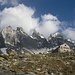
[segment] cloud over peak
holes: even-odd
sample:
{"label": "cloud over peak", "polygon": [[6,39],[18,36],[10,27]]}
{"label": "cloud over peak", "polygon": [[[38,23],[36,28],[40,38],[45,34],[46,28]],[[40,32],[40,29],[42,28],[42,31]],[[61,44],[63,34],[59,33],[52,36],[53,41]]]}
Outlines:
{"label": "cloud over peak", "polygon": [[54,16],[51,14],[46,14],[43,16],[41,16],[43,20],[50,20],[54,21],[58,20],[56,16]]}
{"label": "cloud over peak", "polygon": [[46,14],[40,17],[42,17],[42,22],[41,20],[40,24],[38,28],[35,28],[41,33],[47,37],[52,33],[53,33],[57,32],[60,28],[60,23],[61,23],[57,18],[57,17],[50,14]]}
{"label": "cloud over peak", "polygon": [[38,18],[34,18],[33,16],[35,11],[33,9],[22,4],[18,4],[20,5],[14,7],[6,8],[1,12],[0,11],[1,19],[1,23],[0,27],[3,29],[5,27],[9,26],[9,24],[12,28],[16,29],[16,27],[23,27],[26,32],[29,33],[30,33],[31,30],[35,28],[38,24],[37,25],[38,21]]}
{"label": "cloud over peak", "polygon": [[[16,29],[16,27],[23,27],[24,31],[29,34],[31,34],[34,29],[35,29],[46,37],[48,37],[50,34],[58,32],[60,29],[62,33],[65,34],[66,37],[71,38],[74,40],[75,40],[75,36],[74,38],[75,34],[75,28],[71,28],[70,26],[69,29],[66,22],[60,22],[57,17],[49,13],[50,14],[47,14],[41,15],[41,21],[38,16],[36,19],[34,15],[35,11],[35,10],[30,7],[28,7],[23,4],[19,4],[19,5],[13,7],[5,8],[1,11],[0,12],[0,31],[5,27],[10,26],[14,29]],[[65,27],[66,25],[66,29]]]}
{"label": "cloud over peak", "polygon": [[75,40],[75,28],[72,28],[70,27],[68,28],[62,32],[67,38],[72,38],[70,39]]}
{"label": "cloud over peak", "polygon": [[49,33],[54,33],[58,31],[60,27],[60,22],[57,17],[50,14],[46,14],[41,16],[42,20],[40,22],[39,18],[35,18],[34,16],[35,10],[30,7],[28,7],[23,4],[19,4],[19,5],[14,7],[6,8],[0,12],[1,23],[0,27],[2,30],[5,26],[6,27],[10,25],[12,28],[16,29],[16,27],[24,27],[22,28],[26,31],[24,32],[27,32],[29,35],[33,29],[35,29],[46,37],[47,37],[51,34]]}

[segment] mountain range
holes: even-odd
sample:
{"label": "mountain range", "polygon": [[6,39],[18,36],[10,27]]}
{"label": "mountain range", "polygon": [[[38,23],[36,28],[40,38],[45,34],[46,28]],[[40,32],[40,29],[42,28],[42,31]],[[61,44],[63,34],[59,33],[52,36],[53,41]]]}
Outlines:
{"label": "mountain range", "polygon": [[70,39],[65,37],[63,34],[59,33],[49,34],[51,35],[47,38],[46,38],[41,34],[34,29],[33,33],[31,34],[33,35],[28,35],[23,29],[22,27],[17,27],[17,29],[15,30],[11,28],[13,27],[9,26],[7,27],[5,27],[0,33],[0,48],[10,48],[8,49],[14,48],[18,48],[19,49],[24,48],[30,50],[31,49],[35,49],[35,50],[39,49],[48,48],[49,49],[60,45],[64,43],[68,44],[69,45],[71,49],[75,50],[75,41],[74,41]]}

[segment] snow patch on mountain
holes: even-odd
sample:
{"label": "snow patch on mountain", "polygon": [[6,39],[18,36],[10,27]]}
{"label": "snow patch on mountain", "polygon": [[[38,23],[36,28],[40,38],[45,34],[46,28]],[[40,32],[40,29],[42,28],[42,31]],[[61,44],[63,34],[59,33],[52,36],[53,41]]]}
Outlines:
{"label": "snow patch on mountain", "polygon": [[75,41],[71,40],[72,39],[67,39],[67,41],[74,43],[75,43]]}
{"label": "snow patch on mountain", "polygon": [[44,36],[40,35],[41,38],[44,38]]}

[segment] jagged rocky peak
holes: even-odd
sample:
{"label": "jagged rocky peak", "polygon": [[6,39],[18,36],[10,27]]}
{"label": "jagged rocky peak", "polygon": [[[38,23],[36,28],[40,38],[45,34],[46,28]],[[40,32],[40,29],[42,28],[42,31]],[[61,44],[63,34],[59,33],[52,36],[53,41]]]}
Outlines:
{"label": "jagged rocky peak", "polygon": [[50,35],[47,40],[48,41],[53,39],[51,38],[60,38],[65,39],[64,35],[58,32],[57,33],[51,34]]}
{"label": "jagged rocky peak", "polygon": [[17,30],[20,31],[24,32],[23,28],[21,27],[17,27]]}
{"label": "jagged rocky peak", "polygon": [[35,38],[36,37],[37,38],[38,37],[43,38],[45,37],[34,29],[33,34],[32,32],[32,37]]}
{"label": "jagged rocky peak", "polygon": [[36,34],[38,33],[34,28],[33,33],[37,33]]}
{"label": "jagged rocky peak", "polygon": [[4,33],[5,32],[10,32],[8,31],[12,32],[13,30],[11,26],[10,26],[3,28],[2,32]]}
{"label": "jagged rocky peak", "polygon": [[2,31],[1,33],[4,39],[5,44],[14,46],[14,44],[16,44],[18,40],[17,38],[16,31],[11,28],[13,27],[9,26],[7,27],[5,27]]}
{"label": "jagged rocky peak", "polygon": [[34,30],[31,37],[32,38],[36,41],[37,41],[38,47],[38,48],[42,48],[47,47],[48,43],[45,37],[34,29]]}
{"label": "jagged rocky peak", "polygon": [[[13,30],[11,26],[10,26],[3,28],[2,32],[1,32],[3,36],[3,38],[7,38],[5,37],[6,35],[9,36],[9,35],[13,36],[14,34],[15,31]],[[13,35],[11,35],[12,33]]]}
{"label": "jagged rocky peak", "polygon": [[22,27],[17,27],[17,30],[13,30],[12,27],[8,26],[9,27],[5,27],[2,31],[1,33],[4,40],[4,43],[6,47],[13,47],[11,46],[15,47],[19,47],[32,48],[37,48],[37,45],[36,40],[35,42],[32,38],[31,39],[29,35],[25,33]]}
{"label": "jagged rocky peak", "polygon": [[64,35],[58,32],[50,35],[52,37],[57,37],[61,38],[62,37],[63,39]]}
{"label": "jagged rocky peak", "polygon": [[37,32],[34,28],[33,33],[32,35],[36,35],[35,34],[39,36],[40,34],[41,33]]}
{"label": "jagged rocky peak", "polygon": [[17,27],[17,32],[19,32],[23,34],[28,36],[27,32],[26,34],[23,28],[21,27]]}

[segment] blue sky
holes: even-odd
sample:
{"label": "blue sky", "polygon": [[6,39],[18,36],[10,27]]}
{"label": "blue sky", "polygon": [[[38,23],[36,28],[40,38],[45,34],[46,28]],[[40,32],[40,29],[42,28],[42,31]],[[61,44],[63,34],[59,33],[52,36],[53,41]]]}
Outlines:
{"label": "blue sky", "polygon": [[32,34],[30,33],[34,30],[32,29],[35,29],[46,37],[47,37],[51,34],[58,32],[63,33],[67,38],[71,38],[71,39],[75,40],[75,0],[0,0],[0,17],[1,15],[0,19],[1,23],[0,24],[0,30],[5,27],[9,25],[13,27],[11,28],[15,28],[14,29],[18,26],[22,26],[24,28],[25,32],[29,33],[27,34]]}
{"label": "blue sky", "polygon": [[23,3],[27,6],[29,6],[36,9],[37,13],[36,11],[36,16],[40,16],[42,14],[46,14],[50,13],[54,15],[58,16],[58,18],[62,21],[69,21],[69,22],[74,20],[75,16],[75,0],[31,0],[33,1],[27,0],[23,0]]}

